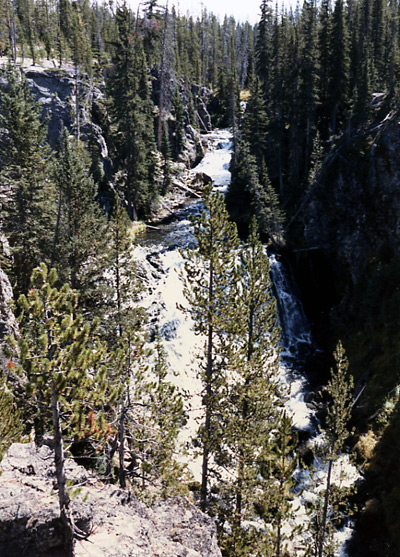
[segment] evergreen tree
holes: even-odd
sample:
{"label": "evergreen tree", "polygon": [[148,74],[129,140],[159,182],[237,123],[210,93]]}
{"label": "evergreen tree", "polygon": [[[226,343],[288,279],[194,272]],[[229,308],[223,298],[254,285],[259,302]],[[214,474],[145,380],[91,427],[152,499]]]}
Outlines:
{"label": "evergreen tree", "polygon": [[271,24],[271,9],[268,5],[268,0],[262,0],[262,3],[260,7],[261,13],[260,20],[257,26],[257,31],[255,48],[256,64],[256,73],[263,85],[265,93],[268,93],[270,84],[270,73],[271,51],[271,38],[270,34]]}
{"label": "evergreen tree", "polygon": [[388,25],[386,46],[384,56],[384,65],[387,77],[387,84],[389,95],[392,96],[393,92],[394,83],[398,81],[399,57],[399,45],[397,39],[397,28],[396,23],[397,19],[395,15],[395,6],[392,6],[388,13],[387,20],[387,25]]}
{"label": "evergreen tree", "polygon": [[318,48],[319,80],[319,130],[323,138],[327,138],[329,131],[329,115],[327,112],[327,102],[329,91],[329,77],[330,49],[330,38],[334,36],[331,32],[331,0],[322,0],[319,12]]}
{"label": "evergreen tree", "polygon": [[348,73],[349,69],[348,42],[347,31],[344,19],[344,6],[342,0],[337,0],[335,4],[332,19],[331,31],[329,39],[329,91],[326,99],[330,114],[330,133],[334,135],[338,130],[344,127],[346,112],[349,108],[348,95],[349,77]]}
{"label": "evergreen tree", "polygon": [[168,124],[163,125],[161,146],[162,162],[161,170],[162,176],[162,186],[161,193],[163,196],[167,192],[171,182],[171,170],[170,165],[171,153],[169,137],[168,132]]}
{"label": "evergreen tree", "polygon": [[210,478],[211,457],[216,453],[220,428],[218,417],[220,413],[220,397],[219,388],[223,380],[221,345],[220,338],[237,325],[230,317],[229,292],[234,265],[235,253],[238,243],[236,229],[229,221],[222,193],[212,193],[211,186],[205,190],[204,204],[205,208],[200,214],[192,217],[196,246],[183,253],[185,260],[183,279],[185,284],[184,293],[189,303],[188,312],[193,320],[195,333],[204,336],[204,346],[198,360],[202,370],[201,376],[204,388],[203,400],[205,417],[199,435],[202,452],[201,508],[205,511],[209,502],[208,490]]}
{"label": "evergreen tree", "polygon": [[316,49],[317,37],[316,33],[317,25],[316,13],[317,15],[316,5],[314,0],[306,0],[304,3],[301,22],[302,24],[299,77],[299,134],[297,140],[302,147],[302,160],[304,160],[305,165],[303,169],[296,169],[295,173],[299,178],[307,173],[313,146],[316,129],[317,79],[317,53]]}
{"label": "evergreen tree", "polygon": [[6,74],[6,84],[2,88],[2,101],[0,105],[0,127],[8,132],[0,135],[2,156],[0,162],[0,174],[2,181],[8,188],[9,194],[4,210],[6,218],[2,218],[2,227],[9,241],[14,259],[13,276],[17,293],[27,292],[29,277],[34,268],[43,260],[49,260],[52,231],[54,223],[55,194],[53,185],[49,178],[49,148],[46,142],[46,125],[40,119],[40,110],[38,104],[33,101],[25,79],[9,68]]}
{"label": "evergreen tree", "polygon": [[227,203],[230,210],[235,217],[245,222],[250,220],[251,215],[255,215],[257,219],[261,233],[267,234],[274,243],[279,243],[283,237],[283,214],[280,208],[278,197],[271,184],[265,166],[258,170],[255,158],[250,154],[248,145],[243,141],[239,141],[235,147],[234,161],[232,171],[232,178],[227,195]]}
{"label": "evergreen tree", "polygon": [[[157,146],[159,151],[162,151],[163,136],[164,128],[165,130],[164,115],[165,110],[168,101],[167,96],[167,84],[171,76],[167,76],[168,56],[167,46],[168,36],[169,15],[168,8],[168,3],[167,1],[164,17],[164,25],[161,52],[161,57],[159,75],[160,73],[159,84],[159,94],[158,113]],[[164,151],[163,153],[165,157]]]}
{"label": "evergreen tree", "polygon": [[351,417],[353,381],[351,376],[348,376],[348,361],[340,341],[334,354],[335,360],[335,368],[331,370],[331,378],[326,389],[330,399],[327,411],[326,424],[323,429],[324,441],[319,450],[327,467],[326,483],[321,506],[317,505],[313,519],[313,525],[315,533],[315,556],[320,557],[326,555],[325,548],[330,542],[330,534],[338,518],[335,514],[335,509],[332,485],[332,476],[334,465],[343,451],[345,442],[349,435],[348,425]]}
{"label": "evergreen tree", "polygon": [[185,113],[184,106],[182,101],[182,97],[178,89],[176,89],[175,94],[172,101],[172,114],[175,116],[173,138],[174,138],[172,151],[175,158],[177,158],[184,148],[185,134],[184,127],[185,129]]}
{"label": "evergreen tree", "polygon": [[281,197],[284,195],[284,163],[286,131],[285,126],[287,89],[285,84],[286,78],[286,67],[287,63],[286,56],[286,26],[283,19],[281,25],[279,21],[278,6],[276,6],[272,36],[272,42],[273,46],[271,68],[271,92],[268,109],[271,116],[268,128],[266,152],[266,163],[269,171],[278,176],[279,186],[279,190]]}
{"label": "evergreen tree", "polygon": [[386,32],[385,19],[387,22],[387,14],[385,13],[386,5],[382,0],[376,0],[372,3],[371,14],[371,28],[372,50],[372,55],[375,73],[375,85],[381,88],[386,78],[384,67],[384,51],[386,40]]}
{"label": "evergreen tree", "polygon": [[136,378],[134,388],[136,400],[140,401],[129,413],[129,417],[133,420],[134,424],[131,446],[138,456],[142,488],[149,482],[160,486],[162,493],[166,494],[177,490],[182,471],[176,460],[177,444],[177,437],[186,420],[182,394],[168,379],[168,368],[165,350],[159,337],[157,334],[154,355],[154,362],[150,370],[144,376]]}
{"label": "evergreen tree", "polygon": [[238,121],[240,110],[239,99],[240,97],[236,75],[235,73],[226,71],[220,73],[219,77],[218,92],[218,105],[217,110],[219,114],[219,118],[216,120],[218,125],[231,128],[235,137],[237,133]]}
{"label": "evergreen tree", "polygon": [[[118,448],[118,457],[119,461],[118,474],[119,483],[122,488],[126,487],[128,473],[136,477],[142,478],[143,474],[137,471],[139,463],[139,456],[132,446],[132,438],[136,439],[136,435],[139,426],[137,420],[131,421],[129,413],[135,405],[141,406],[140,398],[134,396],[135,389],[142,383],[146,367],[145,359],[149,354],[144,347],[144,339],[141,329],[126,327],[119,339],[114,351],[111,355],[108,363],[110,380],[113,384],[120,385],[116,408],[111,407],[110,421],[117,424],[117,431],[111,447],[107,446],[107,463],[106,476],[110,478],[112,474],[112,466],[114,455]],[[129,457],[130,463],[127,467],[126,463]]]}
{"label": "evergreen tree", "polygon": [[[154,353],[145,346],[145,336],[142,328],[138,324],[135,328],[126,327],[119,338],[114,351],[109,357],[108,366],[110,381],[119,385],[119,394],[116,405],[109,408],[109,421],[118,425],[114,439],[106,446],[106,456],[107,462],[106,477],[112,478],[114,456],[118,450],[118,480],[121,487],[125,488],[129,484],[134,488],[143,490],[150,484],[165,494],[176,490],[182,471],[175,458],[177,447],[177,436],[185,420],[182,394],[168,379],[168,370],[164,348],[158,335]],[[149,360],[153,365],[149,366]]]}
{"label": "evergreen tree", "polygon": [[296,454],[297,444],[297,439],[293,432],[293,427],[292,420],[285,410],[279,417],[277,434],[273,447],[272,469],[271,474],[278,489],[275,491],[271,501],[272,513],[261,504],[262,514],[267,510],[267,516],[272,517],[273,534],[274,556],[279,557],[286,554],[287,548],[287,541],[292,539],[298,529],[294,528],[288,532],[284,527],[286,522],[291,518],[293,514],[292,510],[291,493],[295,485],[294,475],[297,464]]}
{"label": "evergreen tree", "polygon": [[[11,444],[19,441],[23,430],[23,426],[18,408],[16,406],[16,401],[3,376],[1,374],[0,379],[0,462],[6,452]],[[7,364],[14,367],[15,365],[11,360]]]}
{"label": "evergreen tree", "polygon": [[142,310],[131,307],[133,303],[137,301],[141,287],[136,272],[136,265],[130,252],[132,245],[131,222],[118,197],[114,199],[114,204],[109,225],[109,237],[108,254],[109,262],[107,266],[111,272],[110,277],[111,292],[115,301],[112,308],[108,307],[106,328],[109,344],[115,342],[117,338],[122,336],[123,332],[128,328],[135,328],[144,318]]}
{"label": "evergreen tree", "polygon": [[356,43],[354,64],[352,68],[354,82],[353,101],[353,120],[356,126],[360,126],[368,121],[370,115],[371,109],[372,90],[373,82],[372,78],[373,74],[372,53],[371,28],[371,6],[369,1],[362,0],[359,5],[359,18],[356,22],[355,28],[356,36]]}
{"label": "evergreen tree", "polygon": [[79,3],[77,2],[72,2],[72,28],[70,36],[68,38],[71,44],[71,49],[76,73],[78,73],[78,67],[83,66],[90,76],[92,68],[92,53],[91,49],[90,38],[85,28],[84,16],[85,2],[83,1]]}
{"label": "evergreen tree", "polygon": [[259,78],[254,78],[250,88],[250,98],[247,104],[245,113],[243,118],[242,125],[243,138],[250,146],[251,153],[255,158],[259,169],[265,162],[265,158],[267,150],[268,130],[268,119],[266,103]]}
{"label": "evergreen tree", "polygon": [[107,225],[105,217],[100,208],[97,199],[97,192],[94,182],[89,173],[90,163],[89,158],[81,142],[69,135],[65,128],[62,133],[61,141],[54,165],[54,177],[59,193],[59,199],[56,228],[53,237],[53,243],[52,264],[56,267],[62,281],[69,282],[72,288],[77,289],[80,294],[80,306],[95,313],[105,303],[107,294],[103,272],[107,264]]}
{"label": "evergreen tree", "polygon": [[118,39],[114,64],[114,72],[108,84],[112,122],[112,137],[117,173],[116,180],[118,189],[124,196],[127,202],[129,215],[131,219],[149,215],[152,203],[158,193],[156,149],[154,137],[154,130],[153,107],[150,98],[148,86],[148,73],[141,39],[136,32],[132,41],[131,23],[131,16],[126,6],[117,9],[116,20],[118,27]]}
{"label": "evergreen tree", "polygon": [[[43,263],[32,275],[31,287],[27,296],[21,296],[18,301],[22,314],[22,332],[19,344],[20,364],[28,379],[26,399],[31,408],[36,408],[38,421],[45,427],[50,420],[53,442],[60,515],[64,533],[64,548],[67,555],[74,555],[74,538],[75,530],[71,513],[65,468],[66,452],[64,446],[65,438],[69,440],[83,438],[89,435],[102,436],[107,434],[102,409],[104,399],[110,402],[117,393],[109,390],[104,367],[96,368],[97,362],[104,357],[104,346],[94,339],[97,323],[89,325],[84,323],[81,315],[74,315],[77,301],[76,293],[66,284],[60,289],[56,288],[57,275],[54,269],[49,272]],[[39,436],[43,434],[44,429],[35,431]]]}
{"label": "evergreen tree", "polygon": [[[221,503],[220,513],[230,525],[228,529],[223,523],[222,530],[232,533],[224,535],[224,555],[248,555],[254,553],[268,555],[273,543],[268,537],[261,535],[259,529],[245,526],[245,521],[251,521],[260,515],[268,524],[279,502],[279,510],[275,520],[280,516],[282,521],[285,515],[284,508],[286,492],[280,497],[273,497],[275,479],[272,469],[275,464],[278,469],[282,464],[282,454],[278,453],[275,463],[273,453],[284,394],[280,392],[278,373],[280,346],[280,331],[275,300],[272,293],[272,285],[269,273],[269,260],[258,237],[256,221],[253,217],[247,244],[241,250],[237,296],[231,311],[232,318],[236,321],[238,328],[235,335],[228,335],[226,339],[227,367],[226,398],[223,403],[224,431],[221,444],[224,449],[224,464],[235,478],[223,488],[228,495]],[[282,450],[288,458],[288,451],[283,446]]]}

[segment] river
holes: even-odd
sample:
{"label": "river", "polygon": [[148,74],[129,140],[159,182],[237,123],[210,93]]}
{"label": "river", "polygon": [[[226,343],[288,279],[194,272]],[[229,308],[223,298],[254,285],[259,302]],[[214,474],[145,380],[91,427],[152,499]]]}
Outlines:
{"label": "river", "polygon": [[[200,460],[190,448],[192,439],[202,418],[201,382],[197,375],[194,359],[200,340],[194,335],[190,318],[177,308],[186,305],[178,272],[182,267],[184,261],[178,249],[190,246],[194,240],[188,216],[201,210],[202,202],[196,199],[177,212],[172,220],[140,235],[133,255],[138,265],[145,289],[140,304],[148,313],[151,327],[160,331],[165,347],[171,372],[171,380],[187,393],[189,420],[180,440],[190,449],[187,464],[195,479],[200,481],[201,473]],[[318,431],[316,427],[315,411],[304,400],[307,389],[307,383],[301,372],[302,357],[315,349],[309,324],[300,301],[293,291],[293,276],[277,255],[269,254],[272,278],[277,299],[282,335],[281,378],[290,391],[287,407],[292,416],[294,427],[316,442]],[[215,188],[225,192],[230,182],[229,165],[232,153],[232,140],[229,130],[216,130],[208,134],[209,147],[203,160],[192,172],[205,172],[211,177]],[[315,497],[315,490],[323,490],[325,474],[323,463],[317,463],[317,470],[312,479],[310,472],[298,469],[298,490],[293,505],[296,524],[307,524],[306,504]],[[345,472],[347,480],[337,480],[350,486],[359,476],[345,454],[335,473],[339,479],[339,473]],[[347,526],[337,537],[341,547],[337,555],[345,556],[344,543],[352,531]]]}

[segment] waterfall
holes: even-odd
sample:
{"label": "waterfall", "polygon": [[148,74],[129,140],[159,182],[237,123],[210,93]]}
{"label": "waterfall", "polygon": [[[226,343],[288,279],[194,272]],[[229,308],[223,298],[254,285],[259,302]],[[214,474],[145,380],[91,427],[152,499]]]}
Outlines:
{"label": "waterfall", "polygon": [[302,304],[295,293],[293,277],[288,269],[277,258],[275,254],[269,256],[272,279],[274,286],[282,332],[282,345],[287,355],[301,356],[301,347],[311,349],[313,342],[309,323],[305,315]]}

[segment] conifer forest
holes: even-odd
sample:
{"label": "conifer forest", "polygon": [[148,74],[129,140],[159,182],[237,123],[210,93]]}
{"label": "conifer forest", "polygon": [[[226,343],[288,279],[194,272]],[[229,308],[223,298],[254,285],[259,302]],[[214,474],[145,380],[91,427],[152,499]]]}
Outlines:
{"label": "conifer forest", "polygon": [[[305,0],[293,7],[260,0],[257,24],[236,21],[229,13],[223,20],[204,7],[199,15],[184,14],[170,1],[144,0],[134,7],[122,0],[0,0],[0,557],[187,555],[210,557],[398,557],[400,553],[400,31],[400,3],[396,0]],[[190,506],[214,541],[183,548],[178,523],[163,550],[137,549],[121,538],[99,550],[100,519],[92,502],[92,520],[85,519],[94,484],[111,509],[116,493],[128,515],[143,504],[142,517],[162,503]],[[49,450],[47,484],[57,508],[50,524],[37,526],[24,490],[12,490],[10,456],[26,447],[34,454]],[[21,465],[33,486],[38,467],[25,460]],[[71,473],[72,464],[92,477],[92,488]]]}

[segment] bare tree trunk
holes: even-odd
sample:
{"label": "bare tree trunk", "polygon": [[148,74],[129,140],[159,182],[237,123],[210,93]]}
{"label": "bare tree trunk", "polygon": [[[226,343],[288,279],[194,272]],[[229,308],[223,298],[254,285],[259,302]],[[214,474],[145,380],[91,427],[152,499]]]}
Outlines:
{"label": "bare tree trunk", "polygon": [[[10,43],[12,54],[14,66],[15,68],[17,58],[16,41],[16,32],[15,13],[16,9],[15,4],[15,0],[12,0],[12,11],[11,16],[8,17],[9,23],[8,21],[9,33]],[[8,4],[7,2],[7,6],[8,8]]]}
{"label": "bare tree trunk", "polygon": [[119,422],[119,477],[120,487],[124,489],[126,487],[126,483],[125,464],[124,465],[125,457],[125,402],[123,398],[121,406],[121,414]]}
{"label": "bare tree trunk", "polygon": [[68,557],[74,557],[75,553],[74,542],[74,526],[70,508],[70,500],[67,488],[65,470],[65,460],[63,444],[63,439],[61,427],[59,403],[56,392],[55,386],[53,384],[51,402],[52,410],[53,432],[54,440],[55,462],[57,483],[59,499],[60,515],[63,530],[64,540],[64,548]]}
{"label": "bare tree trunk", "polygon": [[[118,333],[121,338],[123,333],[122,320],[122,314],[121,291],[121,271],[120,264],[121,266],[120,257],[120,232],[119,228],[120,224],[118,221],[116,224],[116,253],[116,263],[115,267],[116,271],[115,275],[116,285],[117,306],[118,326]],[[119,199],[117,196],[117,203],[119,203]]]}
{"label": "bare tree trunk", "polygon": [[112,477],[112,463],[114,455],[117,449],[118,443],[118,432],[115,436],[111,446],[111,448],[107,447],[107,462],[105,474],[105,476],[109,481]]}
{"label": "bare tree trunk", "polygon": [[318,557],[323,557],[324,541],[325,541],[326,529],[327,518],[328,508],[330,497],[331,475],[332,473],[333,461],[331,457],[328,464],[328,471],[326,485],[326,489],[324,499],[324,504],[322,517],[320,530],[319,534],[318,549]]}

